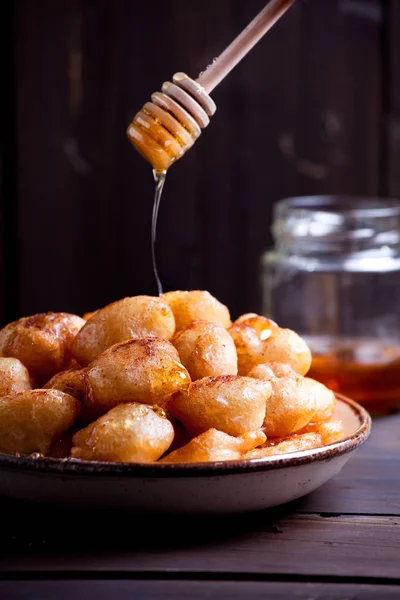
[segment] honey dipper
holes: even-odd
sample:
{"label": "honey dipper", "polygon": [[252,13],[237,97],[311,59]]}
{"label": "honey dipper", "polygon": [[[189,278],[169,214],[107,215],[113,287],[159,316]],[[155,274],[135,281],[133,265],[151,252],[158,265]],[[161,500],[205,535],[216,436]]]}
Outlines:
{"label": "honey dipper", "polygon": [[171,82],[163,82],[162,91],[154,93],[151,98],[135,116],[127,130],[128,138],[141,155],[151,164],[155,172],[164,172],[189,149],[200,135],[201,129],[206,127],[210,121],[209,117],[215,113],[216,106],[209,94],[229,73],[296,0],[271,0],[265,7],[210,66],[195,81],[180,71],[174,75]]}

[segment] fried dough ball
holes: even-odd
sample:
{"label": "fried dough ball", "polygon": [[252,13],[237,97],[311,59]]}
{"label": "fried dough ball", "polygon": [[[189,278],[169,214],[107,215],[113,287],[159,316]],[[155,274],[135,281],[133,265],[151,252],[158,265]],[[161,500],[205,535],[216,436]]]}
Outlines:
{"label": "fried dough ball", "polygon": [[69,429],[75,421],[80,411],[80,404],[75,398],[57,390],[48,390],[41,389],[25,391],[0,398],[0,452],[27,454],[35,452],[46,454],[52,444],[60,434]]}
{"label": "fried dough ball", "polygon": [[243,458],[248,459],[255,458],[259,458],[302,451],[312,449],[323,445],[321,436],[317,433],[307,433],[299,435],[294,434],[285,439],[276,441],[274,445],[258,448],[245,454]]}
{"label": "fried dough ball", "polygon": [[44,385],[44,389],[55,389],[66,393],[83,402],[85,402],[87,394],[87,387],[85,382],[86,376],[84,369],[68,369],[55,375]]}
{"label": "fried dough ball", "polygon": [[239,316],[233,323],[233,325],[245,322],[249,319],[254,318],[260,316],[256,313],[244,313],[244,314]]}
{"label": "fried dough ball", "polygon": [[234,437],[227,434],[216,429],[211,428],[193,439],[187,444],[169,454],[159,461],[165,463],[177,463],[202,462],[232,460],[241,459],[243,454],[253,449],[264,442],[266,438],[261,430],[248,432],[238,437]]}
{"label": "fried dough ball", "polygon": [[255,329],[250,326],[243,323],[239,323],[231,326],[228,330],[236,346],[238,361],[238,374],[246,376],[257,363],[263,361],[263,343],[260,339],[259,335]]}
{"label": "fried dough ball", "polygon": [[27,368],[32,377],[48,378],[67,367],[71,359],[71,345],[75,337],[86,322],[76,315],[64,313],[49,313],[39,314],[29,317],[22,318],[7,325],[0,332],[0,356],[18,358]]}
{"label": "fried dough ball", "polygon": [[187,371],[180,362],[178,352],[169,341],[159,338],[144,338],[130,340],[115,345],[108,349],[89,365],[85,371],[85,383],[87,387],[87,406],[100,410],[104,413],[119,403],[128,402],[138,402],[146,404],[162,404],[172,394],[190,383],[190,377]]}
{"label": "fried dough ball", "polygon": [[289,365],[282,363],[275,362],[267,364],[259,364],[250,371],[249,376],[272,382],[278,378],[284,378],[289,377],[296,378],[300,378],[303,393],[307,390],[314,397],[315,403],[315,411],[312,418],[312,423],[318,423],[327,421],[332,417],[336,404],[336,398],[333,392],[321,383],[307,377],[298,376],[294,370]]}
{"label": "fried dough ball", "polygon": [[184,389],[172,396],[167,404],[167,408],[173,416],[180,420],[192,435],[197,435],[209,429],[214,428],[234,436],[238,436],[249,431],[253,431],[260,428],[264,421],[266,404],[271,392],[271,383],[239,376],[227,375],[226,376],[208,377],[199,380],[190,385],[188,389]]}
{"label": "fried dough ball", "polygon": [[324,445],[334,443],[343,439],[344,435],[344,430],[342,422],[338,420],[321,423],[317,427],[317,432],[321,435],[322,441]]}
{"label": "fried dough ball", "polygon": [[306,426],[314,416],[316,409],[316,400],[314,390],[308,383],[305,378],[292,371],[289,367],[274,362],[269,365],[259,365],[250,371],[249,376],[258,379],[270,382],[272,386],[272,393],[267,402],[264,424],[264,431],[268,437],[284,437],[296,432]]}
{"label": "fried dough ball", "polygon": [[162,404],[167,397],[190,382],[190,377],[186,370],[180,362],[178,352],[171,343],[161,338],[143,338],[145,339],[130,340],[114,345],[102,354],[85,369],[73,370],[67,370],[56,375],[46,384],[47,388],[59,389],[70,394],[81,401],[85,405],[79,417],[80,423],[89,422],[100,416],[119,403],[136,401],[148,404]]}
{"label": "fried dough ball", "polygon": [[336,398],[333,392],[330,390],[323,384],[311,378],[305,377],[304,382],[305,384],[314,395],[316,403],[316,410],[313,416],[313,422],[318,423],[327,421],[332,417],[336,404]]}
{"label": "fried dough ball", "polygon": [[134,296],[125,298],[100,309],[89,319],[76,337],[72,346],[73,355],[81,366],[86,366],[95,359],[104,351],[113,345],[134,338],[142,338],[151,336],[171,339],[175,330],[175,322],[173,314],[167,303],[162,298],[147,296]]}
{"label": "fried dough ball", "polygon": [[[229,330],[229,332],[233,339],[237,349],[238,359],[238,371],[240,375],[247,375],[256,362],[254,357],[262,357],[264,349],[264,342],[271,337],[272,331],[279,328],[275,322],[255,313],[246,313],[238,318],[233,324]],[[257,362],[263,362],[262,359]]]}
{"label": "fried dough ball", "polygon": [[0,397],[15,393],[16,393],[31,389],[31,382],[29,373],[25,366],[16,358],[0,358]]}
{"label": "fried dough ball", "polygon": [[258,364],[273,362],[281,362],[289,365],[299,374],[304,375],[309,370],[311,363],[311,353],[305,341],[292,330],[279,328],[273,321],[257,315],[249,314],[241,317],[230,327],[229,331],[236,345],[238,357],[238,371],[240,375],[247,375],[252,368]]}
{"label": "fried dough ball", "polygon": [[167,451],[174,439],[174,428],[162,409],[137,403],[128,403],[116,406],[89,426],[75,434],[73,438],[73,447],[71,453],[74,458],[102,461],[141,462],[154,462]]}
{"label": "fried dough ball", "polygon": [[270,337],[274,329],[279,329],[278,325],[273,321],[261,315],[254,313],[247,313],[242,315],[234,321],[233,325],[246,325],[251,327],[257,331],[260,341],[264,341]]}
{"label": "fried dough ball", "polygon": [[285,363],[292,367],[295,371],[301,375],[305,375],[308,371],[311,365],[312,358],[310,349],[306,343],[298,334],[291,330],[278,328],[273,330],[272,334],[265,343],[264,347],[263,360],[259,362],[269,362],[273,361]]}
{"label": "fried dough ball", "polygon": [[90,395],[90,387],[85,369],[68,369],[57,374],[44,385],[44,389],[55,389],[69,394],[78,400],[82,403],[82,409],[79,414],[77,421],[81,426],[88,424],[103,414],[104,410],[100,410],[94,406],[87,406],[87,400]]}
{"label": "fried dough ball", "polygon": [[299,430],[308,424],[314,416],[316,404],[314,395],[301,377],[293,378],[287,377],[285,378],[277,378],[271,382],[272,388],[272,393],[267,402],[266,413],[264,424],[264,430],[267,436],[280,437],[287,436]]}
{"label": "fried dough ball", "polygon": [[276,378],[289,377],[296,377],[297,373],[288,365],[283,363],[277,362],[272,362],[268,363],[262,364],[257,365],[251,369],[248,376],[268,381],[271,381]]}
{"label": "fried dough ball", "polygon": [[319,423],[312,423],[308,424],[305,428],[298,432],[299,434],[308,433],[316,433],[320,435],[323,445],[330,444],[336,442],[340,440],[344,437],[344,430],[342,422],[339,420],[332,420],[327,422]]}
{"label": "fried dough ball", "polygon": [[170,306],[175,318],[176,332],[190,325],[194,320],[204,320],[226,328],[231,325],[230,313],[227,307],[221,303],[207,291],[199,290],[191,291],[173,291],[165,293],[160,297]]}
{"label": "fried dough ball", "polygon": [[207,376],[228,375],[228,374],[237,375],[237,355],[235,346],[232,338],[225,328],[206,321],[199,320],[192,322],[189,326],[177,333],[172,342],[178,351],[182,364],[186,367],[193,381]]}
{"label": "fried dough ball", "polygon": [[332,421],[321,424],[307,427],[303,429],[298,433],[285,438],[278,438],[274,440],[268,439],[264,444],[262,448],[258,448],[245,454],[244,458],[258,458],[307,450],[334,443],[341,440],[344,436],[344,430],[341,421]]}

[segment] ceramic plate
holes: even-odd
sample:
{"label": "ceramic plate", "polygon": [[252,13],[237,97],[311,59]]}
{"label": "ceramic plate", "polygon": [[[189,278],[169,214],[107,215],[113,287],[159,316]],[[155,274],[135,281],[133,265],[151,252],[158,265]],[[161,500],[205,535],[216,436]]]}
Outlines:
{"label": "ceramic plate", "polygon": [[94,507],[109,507],[185,514],[217,514],[250,511],[271,507],[291,501],[313,491],[339,472],[356,448],[366,440],[370,432],[371,420],[366,410],[353,401],[339,395],[334,417],[342,420],[346,435],[342,441],[315,449],[283,455],[248,460],[210,463],[170,464],[140,464],[95,462],[72,459],[32,458],[0,454],[0,495],[15,499]]}

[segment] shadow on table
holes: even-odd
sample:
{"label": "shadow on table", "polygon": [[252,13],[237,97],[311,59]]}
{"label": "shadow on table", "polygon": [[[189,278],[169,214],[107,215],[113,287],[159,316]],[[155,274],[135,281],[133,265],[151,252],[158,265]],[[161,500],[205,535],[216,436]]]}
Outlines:
{"label": "shadow on table", "polygon": [[67,554],[76,552],[83,553],[88,552],[101,553],[113,548],[119,551],[140,552],[201,546],[229,539],[238,539],[260,529],[279,535],[282,531],[277,523],[295,511],[297,503],[291,503],[272,509],[235,515],[203,516],[192,517],[148,514],[109,509],[92,511],[13,502],[1,500],[0,504],[2,511],[2,531],[0,537],[0,565],[2,556],[15,552],[28,554],[60,552]]}

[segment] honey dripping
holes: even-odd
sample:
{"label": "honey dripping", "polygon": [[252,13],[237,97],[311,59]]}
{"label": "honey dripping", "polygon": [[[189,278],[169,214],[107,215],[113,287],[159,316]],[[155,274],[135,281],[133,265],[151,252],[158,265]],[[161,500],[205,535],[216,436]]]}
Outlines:
{"label": "honey dripping", "polygon": [[[150,99],[134,117],[127,130],[127,136],[134,147],[151,165],[157,176],[153,216],[152,236],[153,240],[153,265],[159,291],[161,293],[161,285],[156,267],[154,243],[158,210],[163,186],[165,181],[165,173],[174,162],[183,156],[201,134],[201,130],[209,124],[210,118],[216,111],[216,106],[209,94],[231,71],[282,16],[296,0],[271,0],[260,12],[208,67],[195,81],[182,72],[175,73],[171,81],[164,82],[161,91],[153,94]],[[163,180],[158,176],[163,172]]]}
{"label": "honey dripping", "polygon": [[156,254],[156,241],[157,225],[159,209],[162,193],[166,177],[166,171],[159,172],[153,169],[153,175],[155,183],[155,187],[153,207],[152,218],[151,239],[153,272],[155,277],[158,293],[161,297],[163,293],[163,289],[157,265]]}
{"label": "honey dripping", "polygon": [[134,148],[152,165],[155,184],[151,237],[153,269],[159,295],[163,292],[156,261],[156,236],[158,215],[162,193],[168,168],[181,157],[194,143],[201,133],[201,129],[207,126],[210,121],[209,117],[216,111],[216,105],[200,84],[183,73],[176,73],[173,77],[173,82],[165,82],[162,87],[162,91],[154,93],[151,98],[152,102],[147,102],[135,116],[127,130],[127,135]]}

